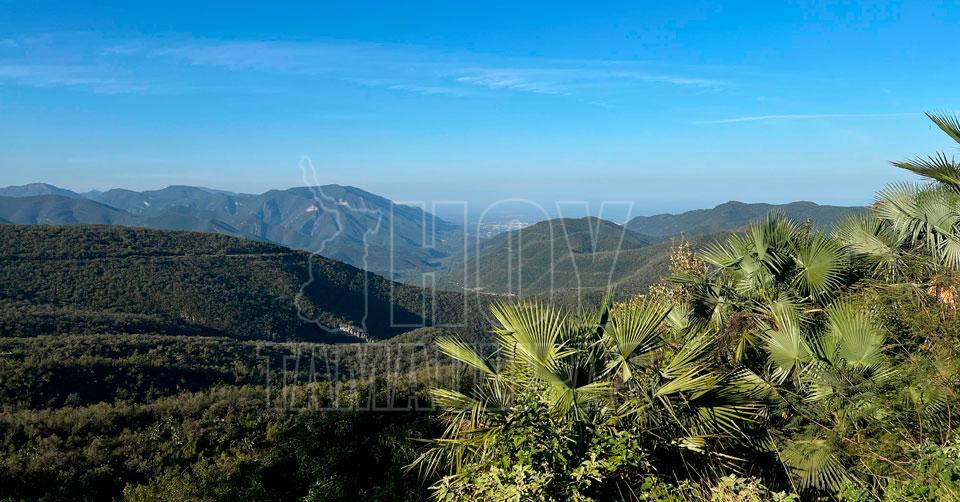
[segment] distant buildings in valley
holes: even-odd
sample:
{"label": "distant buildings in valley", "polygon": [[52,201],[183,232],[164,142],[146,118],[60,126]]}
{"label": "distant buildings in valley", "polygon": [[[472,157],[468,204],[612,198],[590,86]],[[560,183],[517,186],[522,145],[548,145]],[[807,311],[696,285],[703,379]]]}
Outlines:
{"label": "distant buildings in valley", "polygon": [[489,223],[477,223],[477,234],[482,238],[488,238],[501,233],[523,229],[531,225],[531,223],[517,219],[513,219],[505,222]]}
{"label": "distant buildings in valley", "polygon": [[364,342],[370,342],[369,336],[366,331],[358,327],[352,325],[346,324],[341,324],[338,328],[338,332],[341,334],[355,338],[356,338]]}

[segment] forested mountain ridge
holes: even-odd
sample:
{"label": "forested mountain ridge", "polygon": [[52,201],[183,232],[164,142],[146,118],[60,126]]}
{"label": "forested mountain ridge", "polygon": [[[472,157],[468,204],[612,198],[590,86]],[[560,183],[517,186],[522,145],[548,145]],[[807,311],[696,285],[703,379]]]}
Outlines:
{"label": "forested mountain ridge", "polygon": [[83,198],[84,196],[78,193],[49,184],[45,183],[31,183],[26,185],[16,186],[11,186],[0,188],[0,197],[24,197],[44,195],[57,195],[72,198]]}
{"label": "forested mountain ridge", "polygon": [[468,331],[467,298],[458,293],[432,292],[394,282],[337,261],[271,244],[209,233],[163,231],[113,226],[37,226],[3,225],[0,229],[0,242],[6,254],[0,264],[0,336],[18,336],[80,332],[143,332],[173,334],[201,334],[276,340],[350,341],[340,334],[330,333],[318,325],[335,328],[342,324],[365,328],[372,339],[387,338],[418,327],[443,323],[457,325]]}
{"label": "forested mountain ridge", "polygon": [[0,217],[14,223],[33,224],[50,224],[105,223],[152,228],[214,232],[273,242],[284,246],[318,253],[382,275],[395,276],[435,270],[439,265],[439,260],[463,247],[462,229],[416,207],[402,205],[354,187],[331,185],[274,190],[259,194],[239,194],[198,187],[172,186],[159,190],[139,192],[121,189],[80,194],[46,184],[34,184],[0,189]]}
{"label": "forested mountain ridge", "polygon": [[633,275],[642,268],[648,255],[644,250],[648,249],[653,239],[599,218],[562,218],[543,221],[525,228],[501,234],[484,241],[477,241],[468,247],[468,256],[461,255],[450,261],[449,272],[442,277],[442,283],[490,292],[515,294],[523,296],[541,294],[560,289],[605,288],[616,284],[621,278]]}
{"label": "forested mountain ridge", "polygon": [[129,225],[135,223],[135,218],[127,212],[93,201],[81,198],[73,198],[60,195],[45,194],[14,197],[0,196],[0,217],[12,223],[27,224],[106,224]]}
{"label": "forested mountain ridge", "polygon": [[802,222],[808,219],[817,227],[832,227],[844,217],[852,214],[866,212],[864,207],[820,205],[809,201],[800,201],[783,204],[749,203],[730,201],[710,209],[699,209],[677,214],[662,214],[650,216],[638,216],[627,222],[625,226],[630,230],[660,238],[683,234],[694,235],[733,231],[745,226],[774,212],[778,212],[789,218]]}

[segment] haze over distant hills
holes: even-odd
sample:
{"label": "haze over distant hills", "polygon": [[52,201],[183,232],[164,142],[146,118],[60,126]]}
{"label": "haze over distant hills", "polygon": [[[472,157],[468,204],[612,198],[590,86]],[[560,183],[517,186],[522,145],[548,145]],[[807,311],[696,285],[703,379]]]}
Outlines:
{"label": "haze over distant hills", "polygon": [[683,234],[697,242],[705,242],[711,235],[736,230],[776,210],[800,222],[808,220],[823,229],[864,208],[817,205],[811,202],[795,202],[781,205],[728,202],[714,208],[633,218],[623,226],[596,218],[567,218],[542,221],[529,227],[484,238],[476,237],[476,229],[465,229],[415,207],[397,204],[388,199],[354,187],[335,185],[272,190],[259,194],[240,194],[201,187],[177,186],[142,192],[120,189],[79,193],[42,183],[0,189],[0,223],[41,224],[100,224],[219,233],[309,251],[400,281],[429,286],[432,280],[422,274],[433,273],[437,287],[450,289],[475,288],[483,291],[529,295],[567,288],[601,288],[613,285],[640,291],[666,271],[671,237]]}
{"label": "haze over distant hills", "polygon": [[439,269],[439,260],[462,247],[462,234],[460,228],[414,207],[395,204],[390,200],[353,187],[334,185],[273,190],[260,194],[237,194],[198,187],[172,186],[159,190],[139,192],[121,189],[81,194],[45,184],[0,188],[0,217],[13,223],[32,224],[114,224],[152,228],[214,232],[277,243],[291,248],[307,250],[387,276]]}
{"label": "haze over distant hills", "polygon": [[449,272],[442,277],[442,282],[470,289],[525,295],[545,293],[555,289],[603,287],[626,275],[630,275],[642,264],[635,261],[638,250],[648,247],[653,240],[605,220],[594,218],[565,218],[543,221],[522,229],[506,232],[482,241],[468,249],[468,256],[460,256],[456,266],[451,263]]}
{"label": "haze over distant hills", "polygon": [[[657,238],[638,233],[608,221],[595,218],[546,220],[522,229],[510,231],[476,243],[469,248],[469,259],[460,254],[448,260],[448,272],[439,276],[438,285],[451,289],[463,288],[491,293],[526,296],[542,295],[561,290],[604,290],[613,286],[619,295],[630,295],[643,292],[668,271],[672,239]],[[727,234],[712,233],[686,237],[696,247]]]}
{"label": "haze over distant hills", "polygon": [[58,195],[70,198],[84,198],[81,194],[45,183],[32,183],[27,185],[17,186],[9,186],[4,188],[0,188],[0,196],[13,197],[24,197],[46,195]]}

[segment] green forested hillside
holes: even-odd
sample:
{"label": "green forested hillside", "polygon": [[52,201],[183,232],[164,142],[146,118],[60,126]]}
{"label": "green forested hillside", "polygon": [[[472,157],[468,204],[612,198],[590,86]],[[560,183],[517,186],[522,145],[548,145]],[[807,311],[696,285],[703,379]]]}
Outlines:
{"label": "green forested hillside", "polygon": [[[637,233],[605,220],[594,218],[547,220],[523,229],[502,234],[468,247],[469,256],[464,267],[462,255],[443,277],[441,284],[496,293],[506,293],[524,296],[554,294],[562,296],[567,295],[561,290],[603,290],[614,287],[622,294],[633,294],[645,290],[668,270],[671,242]],[[698,246],[714,239],[717,235],[699,235],[689,238]]]}
{"label": "green forested hillside", "polygon": [[[213,234],[149,230],[112,226],[2,226],[0,234],[0,386],[0,498],[16,500],[357,500],[416,500],[424,498],[424,484],[402,471],[417,453],[411,439],[431,436],[440,430],[430,411],[413,411],[411,402],[426,406],[425,387],[458,377],[427,343],[441,334],[478,332],[458,324],[450,331],[435,327],[414,329],[425,311],[429,322],[457,319],[464,311],[462,295],[438,295],[432,305],[422,291],[370,276],[353,267],[270,244]],[[317,344],[312,341],[357,341],[351,338],[335,337],[298,318],[298,304],[309,318],[368,325],[374,338],[407,332],[390,343]],[[407,320],[411,326],[392,326]]]}
{"label": "green forested hillside", "polygon": [[15,500],[208,500],[225,501],[248,500],[283,501],[287,500],[374,501],[423,500],[427,495],[422,484],[401,469],[415,454],[410,440],[434,435],[439,429],[431,414],[414,411],[373,412],[364,410],[294,411],[271,405],[264,385],[218,387],[154,400],[127,399],[109,403],[59,407],[37,410],[6,407],[0,411],[0,446],[5,451],[0,461],[0,485],[3,497]]}
{"label": "green forested hillside", "polygon": [[0,196],[0,217],[9,222],[24,224],[117,224],[121,225],[132,224],[134,219],[129,213],[100,203],[80,198],[74,198],[49,194],[45,195],[14,197],[8,197]]}
{"label": "green forested hillside", "polygon": [[84,198],[81,194],[45,183],[30,183],[30,184],[0,188],[0,197],[25,197],[47,195],[57,195],[72,198]]}
{"label": "green forested hillside", "polygon": [[7,225],[0,227],[0,243],[5,251],[0,270],[0,333],[8,337],[71,332],[115,331],[178,334],[202,334],[274,340],[341,340],[317,325],[336,327],[343,323],[365,328],[372,338],[385,338],[424,325],[453,324],[464,330],[476,322],[471,313],[479,297],[450,293],[430,292],[392,282],[335,261],[265,243],[206,233],[160,231],[111,226],[33,226]]}
{"label": "green forested hillside", "polygon": [[773,212],[777,212],[802,223],[809,219],[816,227],[827,228],[832,227],[845,216],[866,211],[864,207],[850,207],[819,205],[812,202],[801,201],[784,204],[746,203],[731,201],[709,209],[700,209],[678,214],[665,214],[637,217],[630,220],[625,226],[630,230],[656,237],[667,237],[681,235],[699,235],[736,230]]}

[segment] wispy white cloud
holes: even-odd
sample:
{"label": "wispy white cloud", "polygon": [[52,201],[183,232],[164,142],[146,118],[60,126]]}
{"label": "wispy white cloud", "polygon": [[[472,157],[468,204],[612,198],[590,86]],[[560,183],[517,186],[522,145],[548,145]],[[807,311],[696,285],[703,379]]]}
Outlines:
{"label": "wispy white cloud", "polygon": [[404,91],[430,96],[437,95],[456,96],[461,97],[466,96],[469,94],[462,89],[450,87],[423,85],[396,84],[386,85],[387,89]]}
{"label": "wispy white cloud", "polygon": [[0,64],[0,81],[11,81],[35,87],[76,87],[87,88],[99,93],[111,94],[143,91],[144,87],[132,81],[104,74],[103,70],[95,67],[66,65],[20,64]]}
{"label": "wispy white cloud", "polygon": [[510,90],[552,95],[568,95],[570,80],[560,77],[556,71],[509,69],[474,69],[463,71],[467,74],[456,78],[457,82],[484,87],[496,90]]}
{"label": "wispy white cloud", "polygon": [[257,41],[234,41],[226,42],[201,40],[180,44],[175,42],[170,45],[152,48],[146,54],[155,57],[166,57],[182,61],[195,66],[215,66],[235,70],[306,71],[312,73],[337,70],[351,63],[360,63],[380,55],[375,46],[365,46],[358,44]]}
{"label": "wispy white cloud", "polygon": [[[649,62],[528,58],[508,58],[472,53],[455,53],[424,47],[329,40],[323,41],[227,41],[184,37],[116,40],[104,40],[93,34],[53,34],[22,41],[10,40],[20,57],[9,59],[0,50],[0,65],[15,67],[37,66],[29,71],[0,73],[0,81],[40,86],[84,86],[99,92],[143,92],[157,87],[196,86],[190,79],[200,74],[205,81],[232,82],[229,78],[213,70],[284,75],[301,75],[345,81],[426,96],[464,97],[503,92],[513,92],[555,96],[575,96],[588,100],[602,98],[605,93],[638,90],[650,85],[702,88],[733,86],[728,80],[697,75],[688,68],[675,72],[653,71],[658,66]],[[275,80],[270,85],[295,85]],[[190,72],[190,68],[207,69]]]}
{"label": "wispy white cloud", "polygon": [[662,83],[698,87],[725,87],[737,85],[732,82],[724,80],[673,75],[636,73],[635,72],[631,74],[623,74],[628,78],[634,79],[640,81]]}
{"label": "wispy white cloud", "polygon": [[560,96],[566,96],[592,89],[635,86],[646,83],[699,87],[717,87],[734,85],[730,81],[687,75],[652,72],[637,69],[638,62],[600,60],[595,62],[587,60],[518,59],[502,60],[481,55],[440,53],[429,49],[394,45],[336,42],[231,42],[199,41],[184,45],[155,49],[149,53],[154,56],[179,58],[193,65],[222,67],[234,70],[244,69],[285,71],[309,74],[349,74],[355,80],[373,81],[387,74],[394,79],[407,79],[402,83],[392,83],[384,86],[394,90],[404,90],[420,94],[461,96],[466,93],[456,86],[477,86],[496,91],[513,91]]}
{"label": "wispy white cloud", "polygon": [[395,80],[376,78],[365,78],[345,77],[344,80],[361,86],[379,88],[427,96],[444,96],[465,97],[473,94],[470,89],[446,85],[423,85],[403,83]]}
{"label": "wispy white cloud", "polygon": [[812,120],[853,118],[868,118],[899,117],[903,116],[920,115],[916,112],[899,112],[895,113],[844,113],[822,114],[785,114],[763,115],[735,117],[715,120],[695,121],[691,123],[700,125],[737,123],[765,121],[789,121]]}
{"label": "wispy white cloud", "polygon": [[[623,69],[610,69],[606,63],[602,68],[587,64],[578,67],[524,68],[498,68],[466,69],[457,81],[462,83],[481,86],[497,90],[503,89],[551,95],[566,96],[588,91],[632,88],[644,83],[665,84],[676,86],[709,87],[718,87],[733,86],[731,82],[713,79],[646,72],[629,68]],[[628,67],[633,65],[623,64]]]}

